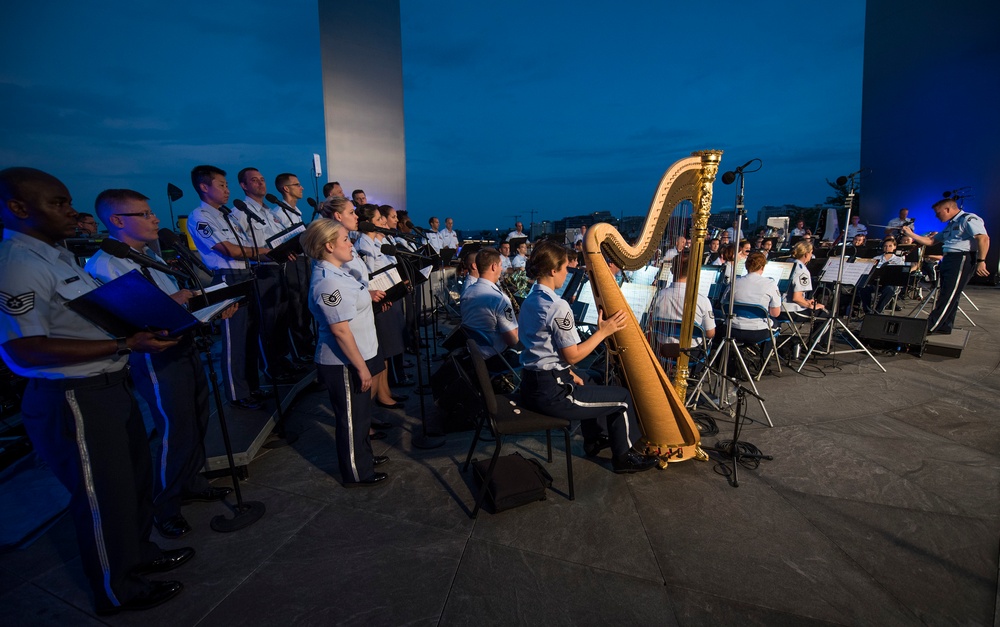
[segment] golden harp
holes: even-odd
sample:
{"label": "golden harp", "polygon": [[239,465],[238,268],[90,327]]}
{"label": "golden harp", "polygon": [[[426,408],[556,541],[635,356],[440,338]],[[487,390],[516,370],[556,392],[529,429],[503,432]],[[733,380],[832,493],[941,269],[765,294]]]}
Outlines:
{"label": "golden harp", "polygon": [[[623,309],[629,320],[627,326],[609,339],[611,353],[618,363],[622,377],[633,397],[636,411],[644,432],[647,450],[670,462],[707,457],[700,447],[700,434],[684,404],[685,382],[677,391],[667,377],[605,261],[605,255],[623,270],[636,270],[646,264],[658,247],[674,207],[683,200],[693,200],[691,259],[700,259],[711,205],[712,189],[722,152],[713,150],[697,152],[672,164],[662,177],[653,197],[648,215],[635,245],[628,244],[615,228],[605,223],[596,224],[587,231],[584,243],[586,265],[596,304],[609,316]],[[684,313],[681,329],[681,347],[690,346],[697,292],[699,263],[690,263]],[[687,381],[687,357],[683,352],[678,364],[678,381]]]}

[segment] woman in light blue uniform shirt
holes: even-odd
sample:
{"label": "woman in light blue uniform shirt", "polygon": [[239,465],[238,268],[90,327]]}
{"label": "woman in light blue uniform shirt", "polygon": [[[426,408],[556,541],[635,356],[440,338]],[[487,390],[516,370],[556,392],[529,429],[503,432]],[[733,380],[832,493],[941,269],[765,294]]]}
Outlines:
{"label": "woman in light blue uniform shirt", "polygon": [[[585,358],[607,338],[627,325],[625,311],[619,311],[608,319],[601,314],[597,330],[586,340],[581,342],[569,303],[555,294],[555,289],[561,287],[567,276],[567,250],[548,240],[537,244],[527,263],[526,272],[536,283],[521,307],[519,319],[520,338],[525,348],[521,355],[523,370],[521,389],[522,403],[530,409],[553,417],[581,420],[586,454],[593,456],[606,446],[611,446],[613,466],[615,473],[630,473],[647,470],[656,465],[656,458],[644,456],[631,448],[641,437],[630,392],[623,387],[588,384],[570,367]],[[606,419],[609,433],[608,442],[603,441],[597,419]]]}
{"label": "woman in light blue uniform shirt", "polygon": [[387,477],[387,473],[374,471],[374,467],[389,461],[387,456],[373,456],[369,436],[372,414],[371,386],[373,377],[385,367],[378,355],[378,346],[372,309],[372,297],[366,287],[352,275],[347,266],[354,257],[354,249],[349,237],[349,230],[341,223],[324,218],[311,223],[302,237],[303,252],[316,261],[311,277],[309,307],[318,324],[318,339],[315,360],[319,376],[328,388],[335,419],[338,461],[344,487],[359,487],[381,485]]}

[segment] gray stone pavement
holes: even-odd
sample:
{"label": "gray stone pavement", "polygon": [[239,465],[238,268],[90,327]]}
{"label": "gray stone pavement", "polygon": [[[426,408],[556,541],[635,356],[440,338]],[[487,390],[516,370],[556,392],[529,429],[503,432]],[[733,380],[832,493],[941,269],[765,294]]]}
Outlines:
{"label": "gray stone pavement", "polygon": [[[418,400],[412,395],[405,412],[378,410],[380,417],[399,425],[374,449],[391,457],[389,485],[373,490],[344,490],[339,483],[330,410],[323,391],[303,395],[293,407],[289,427],[300,434],[294,446],[264,452],[250,466],[243,494],[268,506],[266,516],[246,530],[223,535],[209,530],[210,517],[227,511],[221,504],[197,504],[184,509],[196,531],[180,542],[161,541],[162,547],[194,546],[197,558],[169,575],[187,586],[181,596],[158,609],[100,620],[93,616],[70,522],[64,517],[30,547],[0,556],[0,615],[8,625],[124,624],[155,625],[509,624],[762,625],[989,625],[997,622],[1000,519],[1000,289],[969,288],[981,312],[968,311],[978,324],[961,358],[878,354],[886,374],[861,354],[810,362],[800,375],[788,370],[760,382],[775,428],[754,421],[741,436],[775,458],[754,469],[741,469],[739,488],[731,487],[714,462],[688,461],[638,475],[620,476],[609,471],[609,460],[585,459],[579,437],[574,443],[577,500],[565,499],[566,472],[558,451],[549,469],[556,480],[547,500],[502,513],[467,517],[473,503],[471,478],[460,471],[472,435],[454,433],[443,448],[421,452],[410,445],[419,423]],[[540,456],[544,436],[521,436],[503,449]],[[718,414],[723,438],[731,435],[732,423]],[[476,457],[487,457],[493,444],[483,443]],[[761,420],[759,407],[750,405],[749,416]]]}

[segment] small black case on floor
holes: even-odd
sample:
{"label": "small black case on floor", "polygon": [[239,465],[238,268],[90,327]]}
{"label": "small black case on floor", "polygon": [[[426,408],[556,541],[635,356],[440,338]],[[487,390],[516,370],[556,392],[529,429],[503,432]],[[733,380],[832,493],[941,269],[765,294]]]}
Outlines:
{"label": "small black case on floor", "polygon": [[[546,489],[552,485],[552,477],[537,460],[527,459],[516,453],[498,458],[487,492],[487,501],[492,507],[492,512],[496,513],[524,505],[535,501],[546,500]],[[473,472],[477,487],[481,487],[485,475],[489,467],[490,458],[473,463]]]}

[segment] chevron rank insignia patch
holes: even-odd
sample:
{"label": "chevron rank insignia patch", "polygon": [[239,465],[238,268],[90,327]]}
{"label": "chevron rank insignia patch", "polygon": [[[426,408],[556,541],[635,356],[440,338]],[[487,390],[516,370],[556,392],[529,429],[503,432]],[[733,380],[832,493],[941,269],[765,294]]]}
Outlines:
{"label": "chevron rank insignia patch", "polygon": [[324,304],[331,307],[335,307],[339,305],[342,301],[342,296],[340,290],[336,290],[331,294],[321,294],[321,297]]}
{"label": "chevron rank insignia patch", "polygon": [[809,276],[805,274],[801,274],[799,278],[799,281],[800,285],[805,286],[809,284]]}
{"label": "chevron rank insignia patch", "polygon": [[507,320],[513,322],[514,320],[514,316],[512,307],[507,307],[504,312],[504,315]]}
{"label": "chevron rank insignia patch", "polygon": [[9,315],[14,316],[21,315],[30,311],[34,308],[35,302],[35,292],[29,292],[18,295],[11,295],[0,291],[0,311]]}
{"label": "chevron rank insignia patch", "polygon": [[196,228],[197,231],[202,237],[207,238],[211,237],[213,233],[213,229],[208,223],[204,222],[198,222]]}
{"label": "chevron rank insignia patch", "polygon": [[555,318],[554,320],[557,326],[560,330],[567,331],[571,330],[574,326],[574,321],[571,315],[564,318]]}

